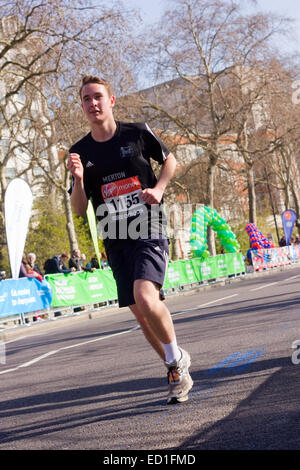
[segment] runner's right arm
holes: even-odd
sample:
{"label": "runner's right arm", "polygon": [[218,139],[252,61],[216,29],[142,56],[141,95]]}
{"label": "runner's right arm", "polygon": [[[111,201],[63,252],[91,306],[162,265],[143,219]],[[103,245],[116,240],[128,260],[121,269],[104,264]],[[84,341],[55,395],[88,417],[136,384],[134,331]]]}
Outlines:
{"label": "runner's right arm", "polygon": [[84,187],[83,178],[84,170],[79,155],[74,153],[70,153],[68,157],[67,166],[73,177],[73,181],[71,197],[71,203],[74,210],[77,215],[84,217],[88,206],[88,200],[85,191]]}

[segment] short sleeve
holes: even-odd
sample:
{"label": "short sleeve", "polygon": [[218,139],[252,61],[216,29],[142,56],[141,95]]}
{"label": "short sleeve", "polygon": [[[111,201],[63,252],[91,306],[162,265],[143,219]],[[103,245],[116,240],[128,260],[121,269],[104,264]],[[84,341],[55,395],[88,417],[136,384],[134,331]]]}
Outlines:
{"label": "short sleeve", "polygon": [[170,152],[170,151],[167,147],[157,135],[149,126],[146,122],[143,135],[144,139],[144,150],[146,158],[151,158],[158,162],[158,163],[163,164]]}

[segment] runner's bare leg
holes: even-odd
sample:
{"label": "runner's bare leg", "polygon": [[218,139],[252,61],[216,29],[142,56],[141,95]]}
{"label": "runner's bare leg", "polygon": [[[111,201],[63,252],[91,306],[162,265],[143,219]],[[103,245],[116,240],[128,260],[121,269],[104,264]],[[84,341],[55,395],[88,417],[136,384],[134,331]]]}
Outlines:
{"label": "runner's bare leg", "polygon": [[161,343],[153,332],[147,320],[144,315],[140,312],[138,307],[135,304],[130,306],[129,307],[135,316],[143,332],[145,337],[151,345],[161,358],[163,360],[165,360],[165,355],[164,350]]}
{"label": "runner's bare leg", "polygon": [[146,319],[154,335],[160,343],[168,344],[172,342],[176,337],[172,318],[170,313],[164,302],[160,300],[159,287],[151,281],[142,279],[134,280],[134,296],[138,310]]}

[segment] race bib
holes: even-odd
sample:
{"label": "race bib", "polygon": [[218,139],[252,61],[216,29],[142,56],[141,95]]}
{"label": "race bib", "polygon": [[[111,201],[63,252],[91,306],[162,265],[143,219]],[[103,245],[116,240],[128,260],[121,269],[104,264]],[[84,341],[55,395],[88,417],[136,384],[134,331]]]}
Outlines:
{"label": "race bib", "polygon": [[102,185],[101,190],[102,196],[109,212],[114,220],[137,216],[144,211],[145,202],[142,200],[141,196],[142,188],[138,176],[135,176]]}

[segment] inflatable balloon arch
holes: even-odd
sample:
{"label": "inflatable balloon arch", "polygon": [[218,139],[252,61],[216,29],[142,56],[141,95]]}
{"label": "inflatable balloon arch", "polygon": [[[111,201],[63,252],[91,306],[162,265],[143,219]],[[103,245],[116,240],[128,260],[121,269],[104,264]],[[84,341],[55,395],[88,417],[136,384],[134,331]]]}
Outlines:
{"label": "inflatable balloon arch", "polygon": [[275,246],[269,239],[265,238],[262,232],[258,230],[254,223],[248,223],[245,229],[248,234],[250,243],[250,247],[253,249],[264,249],[275,248]]}
{"label": "inflatable balloon arch", "polygon": [[[210,256],[207,243],[207,227],[210,226],[216,233],[222,246],[227,253],[236,253],[240,251],[240,246],[235,235],[227,223],[218,213],[214,208],[203,206],[193,213],[191,221],[190,238],[190,244],[192,256],[203,261]],[[291,263],[291,260],[300,260],[300,245],[289,247],[278,248],[267,238],[263,234],[253,223],[248,223],[245,228],[249,237],[250,247],[247,252],[247,259],[253,266],[255,270],[266,269],[264,268],[279,266]]]}
{"label": "inflatable balloon arch", "polygon": [[229,253],[236,253],[241,249],[235,235],[227,223],[218,213],[215,209],[206,206],[202,206],[193,213],[191,221],[190,240],[190,244],[192,256],[199,258],[202,260],[210,256],[207,243],[207,227],[210,226],[215,231],[224,250]]}
{"label": "inflatable balloon arch", "polygon": [[[246,231],[249,237],[250,248],[247,252],[247,259],[256,269],[263,268],[268,266],[273,267],[272,258],[285,258],[287,255],[287,253],[281,253],[279,248],[279,253],[274,253],[274,251],[265,251],[271,249],[276,248],[274,244],[268,239],[264,237],[263,233],[252,223],[248,223],[245,228]],[[281,264],[286,264],[282,259]],[[280,260],[276,263],[280,264]]]}

